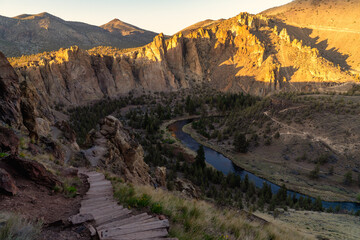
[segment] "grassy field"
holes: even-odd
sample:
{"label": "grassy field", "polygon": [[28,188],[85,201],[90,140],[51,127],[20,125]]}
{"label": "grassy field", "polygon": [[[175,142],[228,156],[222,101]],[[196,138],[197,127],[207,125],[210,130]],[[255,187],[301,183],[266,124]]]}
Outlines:
{"label": "grassy field", "polygon": [[275,219],[271,216],[265,213],[261,213],[257,212],[254,214],[276,225],[286,226],[302,233],[309,236],[315,236],[320,239],[358,240],[360,235],[360,226],[359,217],[357,217],[345,214],[335,214],[304,211],[296,211],[290,210],[290,211],[280,215]]}

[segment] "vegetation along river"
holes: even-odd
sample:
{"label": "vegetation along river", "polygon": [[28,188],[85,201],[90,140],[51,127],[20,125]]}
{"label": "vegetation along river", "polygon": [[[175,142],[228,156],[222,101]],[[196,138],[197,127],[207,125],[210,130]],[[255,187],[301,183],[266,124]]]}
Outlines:
{"label": "vegetation along river", "polygon": [[[273,193],[277,193],[280,188],[280,186],[257,176],[235,165],[231,160],[220,153],[203,145],[205,153],[206,161],[207,162],[219,171],[226,175],[229,173],[234,173],[237,175],[241,176],[242,180],[247,174],[249,179],[249,180],[254,182],[257,187],[261,188],[264,182],[270,185]],[[188,134],[182,131],[182,127],[191,122],[191,120],[182,120],[174,123],[169,126],[169,130],[172,131],[175,135],[185,146],[196,152],[201,144],[199,143]],[[322,201],[323,207],[327,209],[331,207],[334,209],[339,206],[343,209],[356,212],[356,211],[360,210],[360,204],[353,202],[334,202]],[[289,190],[288,194],[292,195],[296,194],[296,198],[300,198],[300,196],[307,197],[308,196]],[[311,197],[314,202],[315,199]]]}

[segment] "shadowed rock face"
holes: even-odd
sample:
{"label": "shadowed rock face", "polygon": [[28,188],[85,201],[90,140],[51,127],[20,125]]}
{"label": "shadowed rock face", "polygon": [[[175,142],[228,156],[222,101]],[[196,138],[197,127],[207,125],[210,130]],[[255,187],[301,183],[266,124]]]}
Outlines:
{"label": "shadowed rock face", "polygon": [[3,54],[0,51],[0,120],[10,125],[19,126],[22,119],[20,111],[20,93],[18,76]]}
{"label": "shadowed rock face", "polygon": [[18,189],[15,183],[15,182],[8,172],[1,168],[0,169],[0,193],[3,192],[6,194],[12,195],[16,195],[16,194],[18,191]]}
{"label": "shadowed rock face", "polygon": [[33,160],[26,159],[11,155],[2,160],[8,165],[12,167],[15,171],[35,182],[40,185],[46,186],[47,187],[52,188],[58,185],[58,186],[62,186],[62,183],[50,172],[41,164]]}
{"label": "shadowed rock face", "polygon": [[0,126],[0,152],[10,152],[10,154],[17,154],[18,150],[19,143],[19,139],[12,130],[9,129],[4,127]]}
{"label": "shadowed rock face", "polygon": [[106,97],[116,97],[132,90],[163,91],[175,91],[182,88],[188,88],[197,83],[204,83],[221,91],[242,92],[263,96],[277,91],[321,91],[330,86],[354,81],[353,76],[343,71],[321,55],[318,50],[307,45],[299,38],[288,30],[286,26],[261,15],[252,15],[243,13],[233,18],[188,31],[187,35],[178,34],[166,40],[163,34],[156,36],[152,42],[145,46],[123,54],[116,53],[112,56],[94,55],[75,47],[39,56],[38,61],[33,61],[23,65],[14,65],[21,81],[26,80],[37,91],[42,103],[47,103],[51,105],[62,104],[66,106],[81,105]]}
{"label": "shadowed rock face", "polygon": [[133,139],[128,130],[125,129],[119,120],[111,116],[109,116],[100,121],[98,131],[92,130],[89,134],[87,143],[92,147],[84,151],[84,154],[92,166],[98,166],[123,176],[128,181],[138,183],[149,184],[150,180],[149,169],[148,165],[143,160],[144,153],[142,147]]}

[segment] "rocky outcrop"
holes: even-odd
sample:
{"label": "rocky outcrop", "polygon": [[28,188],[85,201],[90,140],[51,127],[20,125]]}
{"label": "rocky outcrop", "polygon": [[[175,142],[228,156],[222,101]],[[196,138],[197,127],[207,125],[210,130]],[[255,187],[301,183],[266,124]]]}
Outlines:
{"label": "rocky outcrop", "polygon": [[155,172],[155,176],[156,182],[157,182],[159,186],[164,187],[166,187],[166,167],[156,167]]}
{"label": "rocky outcrop", "polygon": [[129,131],[125,129],[119,120],[112,116],[108,116],[100,121],[98,130],[92,130],[89,134],[87,144],[92,147],[84,151],[84,154],[92,166],[97,166],[121,175],[125,180],[136,183],[149,184],[150,180],[149,169],[148,165],[144,162],[143,157],[144,153],[142,147],[134,140]]}
{"label": "rocky outcrop", "polygon": [[12,155],[3,159],[3,160],[6,164],[10,166],[17,172],[23,176],[26,177],[40,185],[45,186],[50,188],[54,188],[56,186],[62,186],[62,183],[50,172],[41,164],[33,160],[26,159]]}
{"label": "rocky outcrop", "polygon": [[0,152],[10,152],[10,154],[14,154],[15,155],[18,153],[19,139],[15,134],[13,130],[0,126]]}
{"label": "rocky outcrop", "polygon": [[18,189],[15,182],[9,173],[5,170],[1,168],[0,169],[0,193],[2,192],[6,194],[12,195],[16,195],[16,194],[18,191]]}
{"label": "rocky outcrop", "polygon": [[15,127],[19,127],[22,121],[20,109],[20,93],[18,76],[3,54],[0,51],[0,120],[10,125]]}
{"label": "rocky outcrop", "polygon": [[192,184],[192,182],[186,179],[175,178],[175,186],[176,190],[177,190],[190,197],[195,198],[199,198],[201,195],[200,190],[197,189],[195,185]]}

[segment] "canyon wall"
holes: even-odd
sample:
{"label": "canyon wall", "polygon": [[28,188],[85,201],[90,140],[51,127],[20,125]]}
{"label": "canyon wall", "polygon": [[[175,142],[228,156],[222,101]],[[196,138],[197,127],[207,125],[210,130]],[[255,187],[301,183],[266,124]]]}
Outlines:
{"label": "canyon wall", "polygon": [[288,34],[287,29],[273,20],[264,16],[242,13],[236,17],[190,31],[186,36],[180,33],[168,39],[162,34],[157,35],[150,44],[121,54],[117,53],[105,55],[90,53],[84,50],[74,47],[40,55],[37,59],[21,64],[13,64],[19,76],[20,81],[26,81],[28,85],[37,90],[40,100],[40,104],[73,106],[82,105],[106,97],[114,98],[134,90],[155,92],[160,91],[173,91],[183,88],[188,88],[200,83],[204,83],[220,91],[241,92],[264,96],[279,91],[325,91],[327,87],[335,86],[340,84],[354,81],[354,77],[323,57],[318,50],[305,45],[302,40]]}

